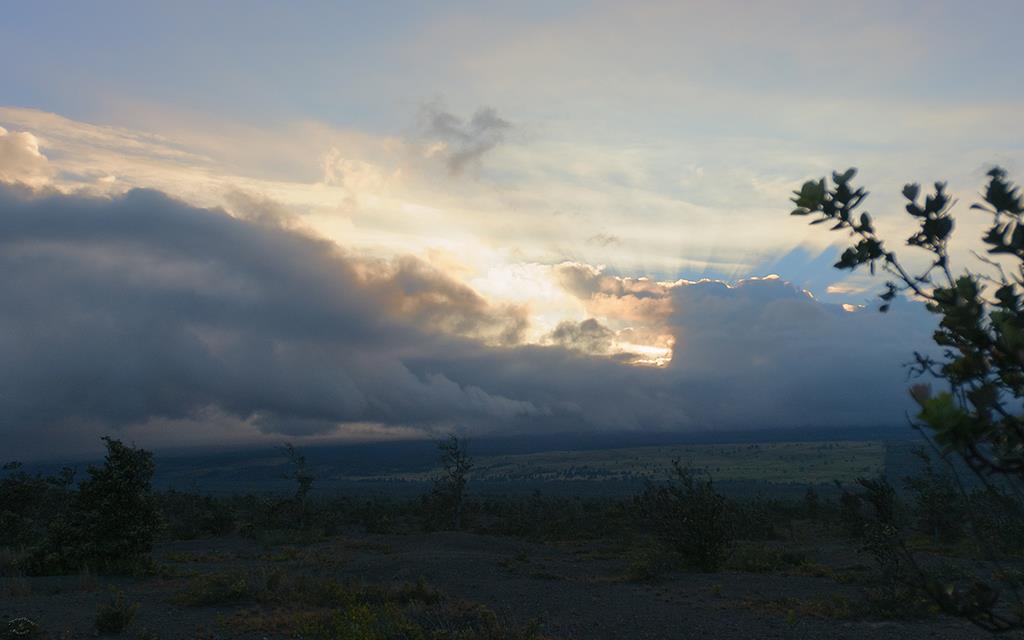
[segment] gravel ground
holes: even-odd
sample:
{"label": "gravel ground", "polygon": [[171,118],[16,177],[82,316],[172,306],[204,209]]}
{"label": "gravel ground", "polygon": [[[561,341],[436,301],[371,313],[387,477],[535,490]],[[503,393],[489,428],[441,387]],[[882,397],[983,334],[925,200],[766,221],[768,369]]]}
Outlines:
{"label": "gravel ground", "polygon": [[[710,574],[674,573],[653,584],[625,581],[627,562],[613,550],[594,545],[538,545],[515,539],[459,533],[437,533],[396,536],[355,534],[309,545],[267,547],[236,537],[161,544],[154,557],[172,570],[164,577],[111,579],[86,576],[50,578],[0,578],[0,631],[14,618],[24,616],[34,620],[52,639],[93,638],[96,608],[110,597],[111,588],[122,590],[127,600],[139,604],[136,619],[125,637],[169,639],[247,639],[285,637],[260,634],[233,633],[219,621],[229,614],[253,607],[183,607],[172,603],[172,595],[187,585],[189,575],[227,571],[280,570],[289,575],[329,576],[371,584],[393,584],[422,580],[447,596],[484,604],[508,619],[520,621],[539,620],[546,635],[566,640],[715,638],[745,640],[761,638],[808,639],[968,639],[989,636],[955,619],[937,617],[921,620],[836,619],[794,610],[792,603],[837,598],[856,602],[861,596],[860,588],[827,577],[729,572]],[[848,560],[824,545],[816,549],[818,557]]]}

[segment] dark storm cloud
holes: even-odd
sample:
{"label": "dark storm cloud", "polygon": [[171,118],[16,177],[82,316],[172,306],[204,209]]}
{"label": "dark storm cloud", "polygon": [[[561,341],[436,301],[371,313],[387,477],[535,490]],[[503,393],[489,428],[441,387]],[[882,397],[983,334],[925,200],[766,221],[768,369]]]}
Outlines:
{"label": "dark storm cloud", "polygon": [[750,280],[731,287],[715,282],[663,284],[605,276],[583,265],[559,266],[564,285],[588,301],[645,308],[650,300],[667,309],[667,325],[676,341],[672,365],[662,369],[626,366],[612,358],[589,355],[603,350],[609,330],[596,321],[561,325],[551,337],[556,346],[517,346],[526,323],[523,309],[491,306],[474,291],[410,257],[368,262],[345,254],[337,245],[276,223],[237,218],[220,211],[194,208],[154,191],[135,191],[110,199],[30,192],[0,185],[0,425],[12,450],[44,433],[52,437],[86,427],[106,429],[164,419],[201,420],[211,409],[269,433],[307,434],[328,432],[348,422],[478,430],[604,428],[690,429],[775,426],[813,426],[897,423],[907,405],[902,362],[929,340],[931,321],[915,304],[896,304],[886,317],[869,311],[848,313],[777,280]]}
{"label": "dark storm cloud", "polygon": [[194,208],[153,191],[134,191],[111,200],[54,194],[40,196],[0,186],[0,300],[0,397],[7,429],[31,431],[31,426],[80,421],[119,426],[158,417],[182,418],[210,406],[256,421],[264,430],[325,431],[340,422],[362,420],[409,424],[477,417],[498,420],[538,411],[528,403],[490,395],[470,384],[458,385],[436,370],[416,376],[401,363],[401,355],[432,347],[435,327],[513,340],[523,328],[521,311],[493,309],[469,289],[408,258],[395,263],[365,264],[344,255],[334,244],[300,233],[232,217],[222,212]]}
{"label": "dark storm cloud", "polygon": [[482,156],[494,148],[504,140],[512,125],[498,115],[496,109],[489,107],[482,107],[475,112],[468,122],[436,105],[429,105],[423,108],[424,131],[427,138],[445,143],[444,158],[449,171],[454,174],[461,173],[468,165],[478,162]]}
{"label": "dark storm cloud", "polygon": [[869,308],[850,313],[840,306],[822,303],[778,279],[753,280],[730,287],[718,282],[704,281],[673,288],[673,311],[669,322],[677,339],[670,375],[694,388],[691,407],[698,415],[727,416],[729,421],[754,426],[765,424],[823,425],[902,424],[903,410],[909,409],[907,372],[901,365],[912,359],[914,349],[929,350],[935,320],[918,304],[902,300],[886,315]]}
{"label": "dark storm cloud", "polygon": [[906,372],[900,365],[910,359],[914,349],[929,345],[933,321],[918,305],[903,301],[886,316],[870,310],[850,313],[837,306],[823,304],[779,280],[747,281],[731,288],[715,281],[686,284],[670,288],[675,308],[670,323],[676,342],[672,363],[665,369],[621,365],[611,358],[593,357],[561,348],[524,347],[511,354],[488,352],[449,354],[442,365],[432,359],[426,368],[441,366],[454,379],[474,379],[484,389],[516,389],[514,396],[526,398],[548,411],[524,421],[537,428],[678,429],[701,430],[776,427],[813,427],[901,425],[910,403]]}

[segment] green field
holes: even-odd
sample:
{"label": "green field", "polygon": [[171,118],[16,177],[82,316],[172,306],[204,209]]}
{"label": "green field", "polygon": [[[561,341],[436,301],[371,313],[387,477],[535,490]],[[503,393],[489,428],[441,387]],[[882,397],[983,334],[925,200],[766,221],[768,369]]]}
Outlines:
{"label": "green field", "polygon": [[[819,484],[837,480],[848,482],[860,477],[881,475],[884,471],[886,447],[881,441],[833,441],[829,442],[809,442],[656,446],[585,451],[558,451],[517,455],[478,457],[473,474],[474,482],[493,483],[591,481],[632,481],[663,478],[675,458],[692,467],[707,470],[717,481]],[[387,480],[428,481],[434,471],[416,473],[394,473],[385,475],[349,477],[350,480]]]}

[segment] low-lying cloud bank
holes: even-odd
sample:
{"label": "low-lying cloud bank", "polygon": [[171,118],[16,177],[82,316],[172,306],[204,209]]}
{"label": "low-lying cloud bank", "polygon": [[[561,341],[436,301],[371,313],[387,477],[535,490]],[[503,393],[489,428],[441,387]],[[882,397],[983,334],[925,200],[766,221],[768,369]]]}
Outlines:
{"label": "low-lying cloud bank", "polygon": [[563,270],[566,289],[598,306],[630,306],[634,313],[662,313],[674,338],[674,355],[667,368],[636,367],[604,354],[610,331],[595,321],[561,326],[546,346],[521,344],[527,318],[523,308],[493,305],[465,285],[411,257],[371,261],[348,254],[331,242],[265,219],[233,217],[222,211],[193,207],[155,191],[136,190],[109,199],[0,186],[0,429],[9,452],[38,452],[45,437],[49,451],[73,448],[82,435],[138,425],[193,422],[209,433],[221,429],[217,418],[239,422],[255,432],[295,435],[328,434],[353,423],[405,428],[483,431],[578,429],[699,429],[896,423],[907,405],[902,363],[930,340],[931,320],[913,304],[898,305],[886,316],[824,304],[778,279],[750,280],[730,286],[717,282],[663,284],[618,278],[567,265]]}

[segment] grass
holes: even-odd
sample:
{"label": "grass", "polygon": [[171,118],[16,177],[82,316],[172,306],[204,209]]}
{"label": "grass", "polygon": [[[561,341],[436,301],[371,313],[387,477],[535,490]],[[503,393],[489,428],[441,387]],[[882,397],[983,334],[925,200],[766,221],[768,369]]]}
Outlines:
{"label": "grass", "polygon": [[98,607],[95,622],[95,629],[101,634],[119,634],[126,630],[132,623],[137,612],[138,606],[127,602],[122,592],[114,592],[108,602],[102,604]]}
{"label": "grass", "polygon": [[222,619],[221,624],[235,632],[262,633],[274,633],[313,640],[544,640],[537,623],[519,625],[503,620],[489,608],[459,601],[446,602],[436,605],[403,607],[394,603],[354,603],[343,608],[323,609],[279,609],[271,611],[246,611],[237,613]]}
{"label": "grass", "polygon": [[835,571],[830,567],[815,562],[804,560],[797,565],[785,571],[786,575],[791,575],[808,577],[831,578],[835,579]]}
{"label": "grass", "polygon": [[791,570],[805,564],[805,559],[802,554],[759,543],[737,544],[725,566],[726,570],[750,573],[770,573]]}
{"label": "grass", "polygon": [[188,607],[209,607],[235,604],[258,603],[280,607],[297,606],[328,607],[343,607],[358,601],[389,602],[404,604],[415,602],[433,604],[442,600],[441,595],[422,580],[389,587],[360,585],[355,583],[344,583],[333,579],[290,575],[278,570],[261,569],[245,572],[231,572],[200,575],[189,580],[186,586],[172,597],[173,603]]}
{"label": "grass", "polygon": [[257,595],[257,584],[263,589],[271,578],[264,578],[257,583],[255,574],[249,575],[239,573],[222,573],[199,575],[190,580],[187,587],[174,595],[171,601],[176,604],[193,607],[216,606],[246,602],[254,599]]}
{"label": "grass", "polygon": [[226,562],[235,559],[229,554],[220,553],[214,552],[179,552],[166,555],[166,561],[176,563],[204,563],[209,564]]}
{"label": "grass", "polygon": [[627,582],[650,583],[659,581],[674,569],[682,564],[680,559],[675,554],[653,540],[643,540],[626,551],[627,566],[624,577]]}
{"label": "grass", "polygon": [[195,578],[174,600],[185,606],[220,606],[244,603],[255,605],[221,616],[218,623],[230,632],[277,634],[314,640],[541,640],[537,625],[515,625],[502,620],[488,608],[460,601],[450,600],[422,581],[392,587],[370,586],[342,583],[329,579],[294,577],[272,572],[252,575],[216,574]]}
{"label": "grass", "polygon": [[863,608],[855,606],[848,597],[838,594],[833,594],[826,597],[799,599],[801,598],[783,598],[770,600],[750,601],[745,602],[751,608],[781,615],[792,623],[799,617],[808,617],[832,620],[848,620],[863,617]]}

